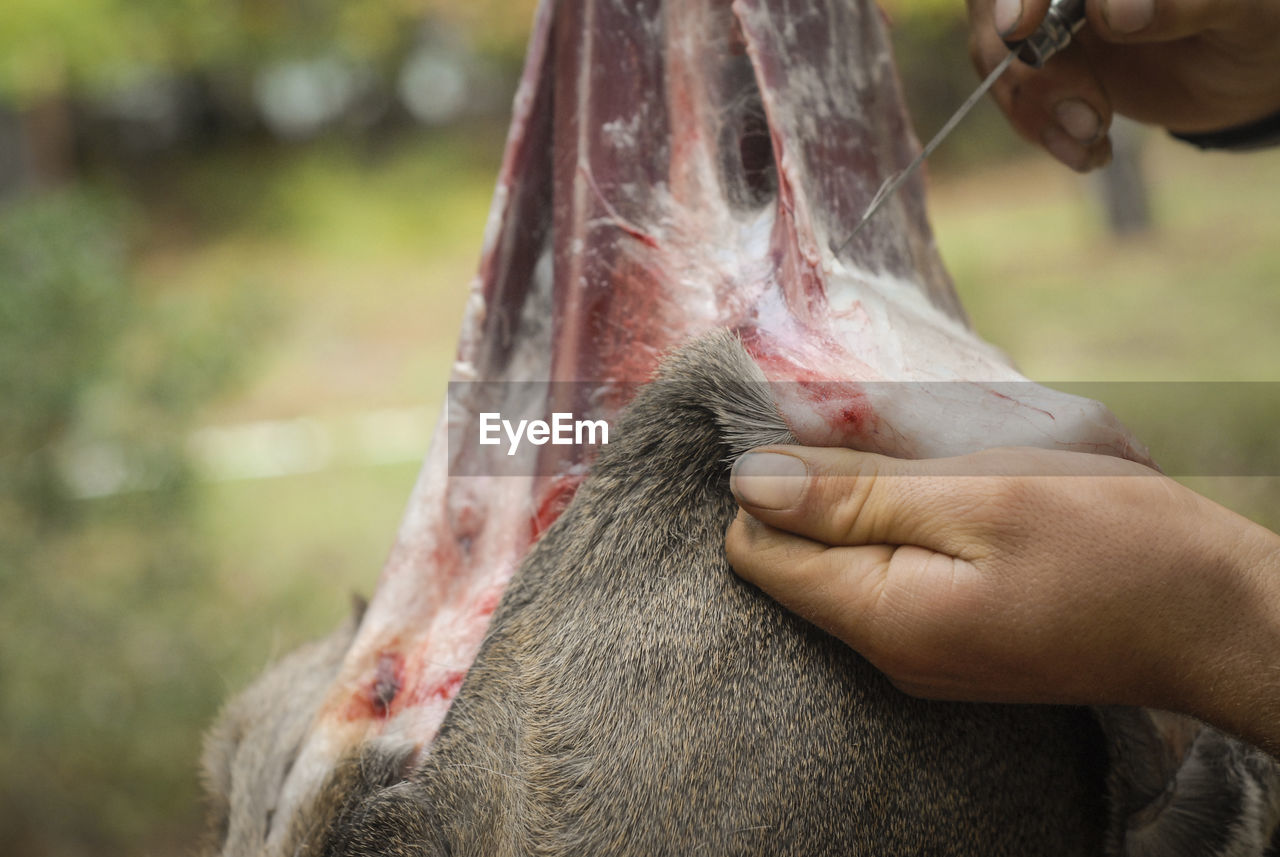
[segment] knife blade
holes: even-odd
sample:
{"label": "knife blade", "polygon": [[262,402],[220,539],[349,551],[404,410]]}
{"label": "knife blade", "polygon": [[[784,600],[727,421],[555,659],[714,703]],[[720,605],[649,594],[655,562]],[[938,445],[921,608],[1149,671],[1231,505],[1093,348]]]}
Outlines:
{"label": "knife blade", "polygon": [[857,225],[835,251],[837,255],[847,246],[878,210],[948,136],[1017,58],[1033,68],[1040,68],[1054,55],[1069,44],[1073,36],[1085,24],[1085,0],[1054,0],[1041,24],[1033,35],[1021,42],[1010,45],[1010,51],[955,112],[913,160],[902,170],[885,181],[873,197]]}

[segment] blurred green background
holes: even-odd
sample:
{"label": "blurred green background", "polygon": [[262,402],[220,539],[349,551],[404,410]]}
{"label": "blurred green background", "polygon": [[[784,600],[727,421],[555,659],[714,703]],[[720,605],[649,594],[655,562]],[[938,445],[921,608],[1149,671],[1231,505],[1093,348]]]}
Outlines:
{"label": "blurred green background", "polygon": [[[478,248],[533,0],[315,0],[303,3],[124,0],[11,0],[0,22],[0,737],[0,840],[13,855],[185,854],[199,819],[196,761],[200,734],[221,701],[275,656],[336,624],[351,591],[371,591],[431,432]],[[1151,225],[1122,235],[1108,227],[1096,179],[1074,176],[1020,144],[986,104],[930,164],[933,215],[942,249],[977,327],[1039,381],[1280,381],[1279,153],[1203,156],[1153,133],[1137,135]],[[927,137],[972,88],[960,0],[896,0],[888,9],[919,134]],[[1156,446],[1186,433],[1248,466],[1280,424],[1280,410],[1239,407],[1227,435],[1173,384],[1179,417],[1151,420],[1144,402],[1113,402]],[[1271,527],[1280,526],[1280,489],[1271,477],[1199,477],[1187,481]]]}

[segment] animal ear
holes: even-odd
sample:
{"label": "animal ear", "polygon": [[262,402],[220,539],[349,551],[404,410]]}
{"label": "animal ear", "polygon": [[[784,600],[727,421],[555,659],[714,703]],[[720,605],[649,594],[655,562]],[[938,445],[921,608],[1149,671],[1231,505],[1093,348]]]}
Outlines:
{"label": "animal ear", "polygon": [[1108,798],[1110,813],[1107,854],[1122,857],[1154,855],[1262,854],[1280,824],[1280,765],[1265,754],[1192,718],[1149,709],[1110,707],[1094,710],[1109,743]]}

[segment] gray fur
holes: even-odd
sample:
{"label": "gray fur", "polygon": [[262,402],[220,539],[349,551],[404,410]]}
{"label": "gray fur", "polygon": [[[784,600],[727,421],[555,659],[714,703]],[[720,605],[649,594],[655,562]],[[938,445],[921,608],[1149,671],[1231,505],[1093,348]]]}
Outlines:
{"label": "gray fur", "polygon": [[206,736],[201,768],[208,799],[210,849],[226,855],[258,854],[273,820],[276,802],[295,755],[347,651],[364,610],[364,602],[357,600],[352,617],[327,637],[304,646],[272,665],[250,686],[225,706],[215,725]]}
{"label": "gray fur", "polygon": [[307,843],[302,852],[330,855],[724,855],[1098,854],[1103,836],[1101,735],[1083,710],[925,703],[903,695],[847,647],[786,612],[732,573],[723,555],[723,536],[736,507],[727,489],[727,459],[750,447],[787,438],[758,370],[733,336],[720,333],[686,348],[666,362],[658,380],[640,392],[574,502],[527,557],[493,619],[492,627],[427,759],[405,782],[359,795],[319,842]]}
{"label": "gray fur", "polygon": [[1265,853],[1280,824],[1280,769],[1274,759],[1247,744],[1183,716],[1136,708],[1101,708],[1097,713],[1112,750],[1108,789],[1112,816],[1106,853],[1130,857],[1257,857]]}
{"label": "gray fur", "polygon": [[[906,697],[852,650],[787,612],[732,573],[723,555],[723,537],[736,508],[727,486],[728,462],[749,447],[791,441],[758,368],[731,334],[706,336],[666,360],[657,380],[640,391],[572,504],[527,556],[493,618],[489,633],[428,755],[409,771],[410,750],[367,745],[339,766],[313,806],[293,823],[284,854],[497,857],[524,855],[1041,855],[1245,855],[1231,843],[1254,842],[1274,827],[1274,762],[1208,729],[1183,756],[1172,754],[1144,713],[1128,708],[1096,712],[1073,708],[932,703]],[[283,662],[230,707],[206,754],[224,856],[260,854],[265,819],[297,741],[351,636],[349,629]]]}

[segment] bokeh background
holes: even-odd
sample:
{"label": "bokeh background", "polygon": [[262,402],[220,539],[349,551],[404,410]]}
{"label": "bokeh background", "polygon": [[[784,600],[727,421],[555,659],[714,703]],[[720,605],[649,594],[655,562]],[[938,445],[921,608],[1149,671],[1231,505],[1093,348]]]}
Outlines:
{"label": "bokeh background", "polygon": [[[200,735],[221,702],[275,656],[340,621],[352,591],[371,591],[431,433],[477,253],[534,0],[8,0],[0,21],[0,851],[25,855],[187,854],[201,818],[196,764]],[[1280,381],[1280,154],[1202,155],[1153,132],[1126,131],[1134,157],[1107,179],[1075,177],[1017,141],[987,104],[955,134],[930,164],[933,216],[944,255],[977,327],[1039,381],[1158,381],[1167,409],[1159,419],[1123,400],[1161,457],[1168,439],[1189,435],[1244,468],[1270,454],[1280,409],[1248,407],[1265,385],[1211,385],[1239,392],[1230,431],[1209,419],[1208,390],[1175,381]],[[960,0],[893,0],[887,6],[918,132],[927,138],[973,87]],[[1280,494],[1274,477],[1226,477],[1188,465],[1186,481],[1273,528],[1280,525]]]}

